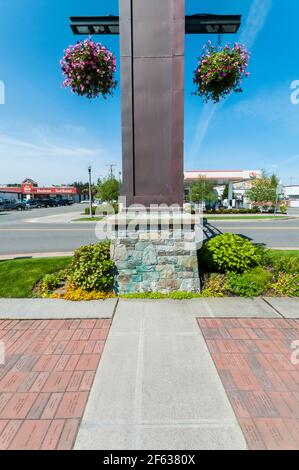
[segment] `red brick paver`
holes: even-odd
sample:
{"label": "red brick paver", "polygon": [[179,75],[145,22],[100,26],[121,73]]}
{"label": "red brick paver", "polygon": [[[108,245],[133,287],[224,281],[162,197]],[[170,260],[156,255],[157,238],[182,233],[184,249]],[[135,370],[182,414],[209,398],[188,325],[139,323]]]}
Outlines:
{"label": "red brick paver", "polygon": [[0,450],[12,449],[25,450],[67,450],[73,447],[99,362],[110,327],[111,320],[86,319],[82,320],[10,320],[0,321],[0,340],[5,344],[5,363],[0,366]]}
{"label": "red brick paver", "polygon": [[[275,450],[299,450],[299,365],[292,361],[291,355],[295,351],[291,348],[293,341],[298,341],[297,351],[299,348],[299,320],[267,319],[198,319],[198,323],[204,336],[218,372],[244,434],[249,449],[262,450],[268,449]],[[299,354],[294,358],[299,360]]]}

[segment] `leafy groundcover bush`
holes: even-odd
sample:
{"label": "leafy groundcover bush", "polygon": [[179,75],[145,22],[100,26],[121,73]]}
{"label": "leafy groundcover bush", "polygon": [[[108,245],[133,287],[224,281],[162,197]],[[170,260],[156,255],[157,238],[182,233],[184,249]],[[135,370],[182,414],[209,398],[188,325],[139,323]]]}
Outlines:
{"label": "leafy groundcover bush", "polygon": [[277,278],[275,282],[271,285],[271,287],[274,293],[279,296],[292,297],[299,297],[299,273],[295,274],[285,273],[280,273]]}
{"label": "leafy groundcover bush", "polygon": [[108,292],[113,289],[114,281],[114,264],[110,257],[110,242],[103,242],[97,244],[84,246],[75,251],[71,267],[72,269],[72,273],[70,277],[70,283],[87,291],[97,290],[96,291]]}
{"label": "leafy groundcover bush", "polygon": [[110,242],[106,242],[84,246],[75,251],[72,261],[70,269],[45,276],[39,284],[39,294],[43,297],[62,298],[75,301],[86,300],[97,300],[105,298],[110,298],[114,296],[113,290],[114,286],[114,273],[115,269],[113,261],[110,258]]}
{"label": "leafy groundcover bush", "polygon": [[237,235],[229,233],[225,233],[209,240],[200,251],[199,256],[200,264],[203,269],[209,272],[232,273],[242,273],[260,264],[262,260],[260,251],[248,240]]}
{"label": "leafy groundcover bush", "polygon": [[68,277],[70,273],[70,269],[65,269],[67,270],[61,270],[57,272],[50,274],[45,275],[42,280],[38,285],[38,292],[41,296],[42,297],[46,298],[50,296],[53,292],[53,291],[63,287],[66,282]]}
{"label": "leafy groundcover bush", "polygon": [[250,271],[240,274],[228,274],[226,284],[226,289],[233,294],[237,296],[246,297],[256,297],[261,295],[269,288],[272,276],[272,275],[269,271],[262,267],[257,267]]}
{"label": "leafy groundcover bush", "polygon": [[276,275],[277,274],[281,273],[294,274],[298,274],[299,272],[299,257],[293,256],[289,257],[283,257],[275,259],[272,260],[271,265]]}
{"label": "leafy groundcover bush", "polygon": [[[76,287],[72,285],[68,285],[66,289],[66,291],[63,296],[63,299],[73,301],[83,301],[98,300],[102,300],[116,297],[116,295],[112,292],[102,292],[94,290],[92,291],[87,291],[81,288]],[[62,297],[56,294],[52,294],[52,298],[60,298]]]}
{"label": "leafy groundcover bush", "polygon": [[224,274],[212,273],[209,275],[205,275],[204,284],[203,282],[204,287],[202,291],[202,296],[205,297],[224,297],[226,288],[226,279]]}
{"label": "leafy groundcover bush", "polygon": [[262,295],[284,296],[291,297],[299,296],[299,256],[273,256],[270,250],[266,250],[262,245],[255,245],[249,241],[237,235],[227,233],[216,236],[208,241],[199,252],[199,261],[203,285],[202,296],[211,297],[236,296],[253,298]]}

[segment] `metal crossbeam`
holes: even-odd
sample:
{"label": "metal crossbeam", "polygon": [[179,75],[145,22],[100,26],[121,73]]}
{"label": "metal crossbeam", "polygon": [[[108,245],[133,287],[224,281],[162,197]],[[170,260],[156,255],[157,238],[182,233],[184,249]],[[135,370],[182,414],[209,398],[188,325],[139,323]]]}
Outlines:
{"label": "metal crossbeam", "polygon": [[[241,24],[241,15],[223,15],[201,14],[186,16],[186,34],[234,34],[238,32]],[[120,21],[119,16],[110,15],[111,16],[85,17],[71,17],[71,29],[75,35],[118,35],[120,31]]]}

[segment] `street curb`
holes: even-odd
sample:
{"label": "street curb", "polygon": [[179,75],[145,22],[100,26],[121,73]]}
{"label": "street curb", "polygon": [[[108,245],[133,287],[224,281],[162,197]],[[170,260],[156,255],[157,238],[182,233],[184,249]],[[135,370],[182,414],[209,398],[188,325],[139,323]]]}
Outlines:
{"label": "street curb", "polygon": [[14,254],[0,255],[0,261],[4,261],[20,259],[44,258],[57,257],[66,257],[73,256],[74,252],[51,252],[47,253],[22,253]]}

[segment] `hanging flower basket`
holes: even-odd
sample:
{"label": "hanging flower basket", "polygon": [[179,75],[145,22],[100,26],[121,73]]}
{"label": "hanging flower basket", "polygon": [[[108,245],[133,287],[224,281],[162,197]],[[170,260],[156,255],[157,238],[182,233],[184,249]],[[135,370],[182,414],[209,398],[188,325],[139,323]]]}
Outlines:
{"label": "hanging flower basket", "polygon": [[212,101],[216,103],[226,96],[234,92],[240,93],[243,91],[242,86],[242,80],[250,74],[246,71],[249,59],[249,54],[243,45],[237,43],[232,47],[226,45],[223,49],[220,45],[218,49],[209,41],[204,47],[203,53],[198,65],[198,67],[194,73],[194,82],[197,87],[195,94],[201,96],[205,102]]}
{"label": "hanging flower basket", "polygon": [[114,74],[116,70],[116,60],[113,54],[105,47],[102,44],[93,42],[90,38],[68,47],[65,51],[65,54],[61,62],[62,71],[66,78],[63,83],[64,88],[70,87],[72,92],[78,95],[87,97],[88,99],[96,98],[101,94],[104,98],[108,95],[112,95],[117,83],[114,78]]}

